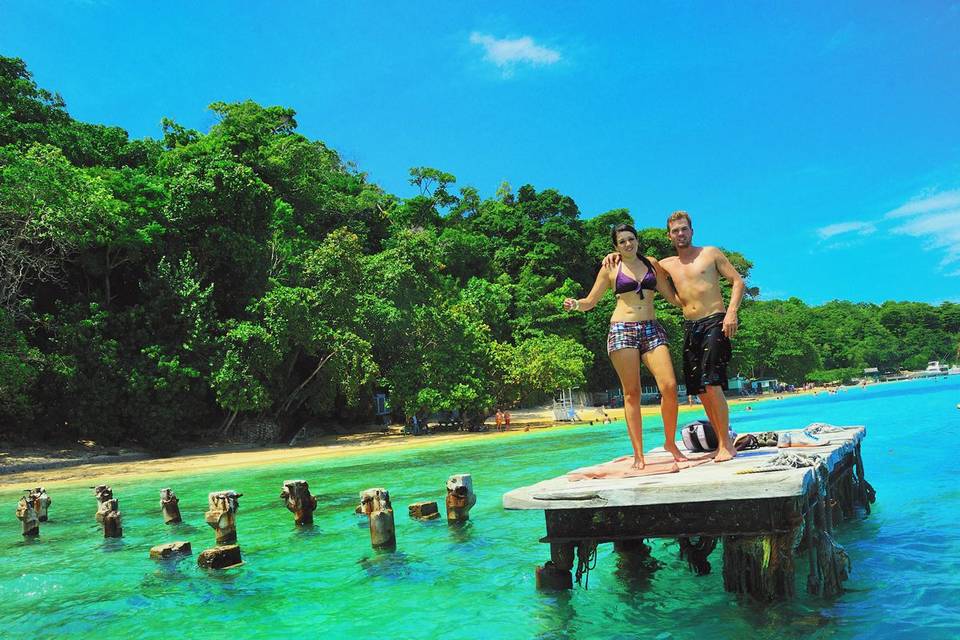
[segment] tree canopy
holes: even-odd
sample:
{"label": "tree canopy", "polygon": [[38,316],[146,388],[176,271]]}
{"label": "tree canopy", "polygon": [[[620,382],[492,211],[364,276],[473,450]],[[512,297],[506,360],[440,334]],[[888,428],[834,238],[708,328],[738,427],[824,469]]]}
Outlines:
{"label": "tree canopy", "polygon": [[[160,139],[131,140],[124,130],[72,119],[60,95],[37,86],[22,59],[0,57],[0,432],[19,438],[92,438],[107,442],[135,441],[161,451],[175,449],[178,441],[249,418],[274,420],[288,433],[311,421],[371,419],[374,393],[387,392],[394,418],[455,409],[469,421],[482,420],[494,407],[542,401],[559,388],[611,389],[618,384],[604,348],[612,294],[590,314],[562,313],[562,297],[586,293],[610,244],[612,225],[636,220],[626,208],[584,216],[573,198],[554,188],[501,185],[490,199],[442,169],[422,166],[409,169],[416,195],[405,199],[386,192],[322,142],[299,134],[294,109],[246,102],[210,104],[218,122],[203,133],[164,119]],[[960,333],[960,305],[893,302],[876,305],[836,301],[812,308],[799,300],[763,301],[749,289],[731,371],[798,382],[844,368],[923,366],[927,360],[954,358]],[[646,254],[662,258],[672,251],[656,215],[638,233]],[[679,358],[680,311],[657,299],[658,314]],[[726,252],[746,279],[753,265],[745,255]]]}

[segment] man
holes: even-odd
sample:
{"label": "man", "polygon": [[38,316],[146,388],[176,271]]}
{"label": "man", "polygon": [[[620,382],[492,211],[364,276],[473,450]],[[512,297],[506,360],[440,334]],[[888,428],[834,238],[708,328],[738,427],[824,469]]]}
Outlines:
{"label": "man", "polygon": [[[667,218],[667,233],[677,253],[675,257],[662,258],[659,263],[673,282],[685,318],[684,327],[683,371],[688,395],[697,394],[718,436],[719,446],[714,461],[723,462],[735,457],[736,453],[729,437],[729,414],[727,402],[723,392],[728,386],[726,367],[731,355],[730,338],[734,337],[738,328],[738,310],[744,291],[744,282],[722,251],[712,246],[699,247],[692,245],[693,231],[691,219],[685,211],[676,211]],[[719,280],[721,276],[733,286],[729,306],[725,306]],[[615,266],[618,253],[607,255],[604,262]]]}

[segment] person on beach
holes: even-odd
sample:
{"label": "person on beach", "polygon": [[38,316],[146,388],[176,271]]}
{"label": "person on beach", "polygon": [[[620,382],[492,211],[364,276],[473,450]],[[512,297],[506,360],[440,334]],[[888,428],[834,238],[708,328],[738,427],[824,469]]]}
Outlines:
{"label": "person on beach", "polygon": [[496,424],[496,429],[499,433],[502,429],[504,417],[502,410],[498,408],[496,412],[495,420]]}
{"label": "person on beach", "polygon": [[511,415],[508,409],[506,412],[505,410],[503,415],[504,423],[504,431],[508,431],[510,427],[511,421]]}
{"label": "person on beach", "polygon": [[656,319],[653,302],[654,291],[658,291],[674,304],[679,304],[672,288],[668,286],[656,260],[640,254],[637,232],[631,225],[621,224],[612,229],[611,238],[619,258],[619,266],[603,265],[589,294],[583,299],[566,298],[562,304],[567,311],[587,311],[594,308],[606,291],[612,287],[617,297],[617,304],[611,317],[607,343],[607,350],[621,383],[624,396],[624,409],[628,432],[634,452],[633,468],[641,469],[645,466],[642,441],[640,366],[641,361],[653,375],[662,397],[661,408],[666,439],[665,447],[677,462],[685,460],[675,443],[678,407],[676,379],[668,348],[666,332]]}
{"label": "person on beach", "polygon": [[[660,266],[669,277],[677,295],[668,301],[678,300],[684,315],[684,337],[683,370],[687,393],[697,395],[718,435],[719,445],[714,462],[728,461],[736,455],[729,436],[729,411],[724,392],[728,386],[726,367],[732,352],[730,339],[734,337],[738,329],[738,309],[745,289],[743,280],[723,252],[712,246],[697,247],[692,244],[693,230],[691,219],[685,211],[676,211],[667,218],[667,232],[678,256],[661,259]],[[721,276],[733,286],[729,304],[725,306],[720,284]],[[607,255],[603,262],[604,268],[612,268],[624,259],[620,252]]]}

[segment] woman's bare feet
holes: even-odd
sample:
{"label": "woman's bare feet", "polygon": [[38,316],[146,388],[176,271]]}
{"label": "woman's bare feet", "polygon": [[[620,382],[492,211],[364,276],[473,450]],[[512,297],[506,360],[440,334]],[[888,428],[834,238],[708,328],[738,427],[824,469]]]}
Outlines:
{"label": "woman's bare feet", "polygon": [[728,449],[721,446],[717,450],[717,452],[714,458],[714,462],[716,463],[728,461],[736,456],[736,450],[732,449],[733,448]]}
{"label": "woman's bare feet", "polygon": [[635,455],[634,457],[634,461],[632,465],[633,469],[641,470],[645,468],[645,463],[643,457]]}
{"label": "woman's bare feet", "polygon": [[675,462],[688,461],[688,458],[682,453],[680,451],[675,442],[673,443],[668,442],[664,444],[664,449],[672,455]]}

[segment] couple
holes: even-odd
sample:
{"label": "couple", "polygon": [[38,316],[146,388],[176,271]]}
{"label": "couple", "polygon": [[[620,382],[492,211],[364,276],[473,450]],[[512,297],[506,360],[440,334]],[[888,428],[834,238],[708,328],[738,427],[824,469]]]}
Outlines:
{"label": "couple", "polygon": [[[633,468],[644,469],[640,403],[641,398],[640,361],[653,373],[661,395],[661,411],[666,439],[665,448],[678,461],[685,459],[675,442],[678,409],[676,380],[664,330],[655,318],[654,291],[658,291],[671,303],[682,308],[685,319],[683,371],[688,394],[698,394],[710,421],[718,434],[719,446],[714,460],[721,463],[737,455],[729,438],[728,406],[723,391],[727,386],[726,366],[731,354],[730,340],[738,329],[737,311],[744,292],[743,280],[723,253],[714,247],[692,246],[693,229],[689,214],[677,210],[667,219],[667,233],[678,254],[660,261],[640,255],[636,229],[626,224],[617,225],[610,234],[616,251],[606,257],[593,287],[585,299],[564,299],[564,308],[569,311],[587,311],[596,305],[608,288],[613,288],[618,300],[611,319],[607,349],[623,387],[625,416],[634,454]],[[733,285],[729,308],[725,307],[719,281],[721,276]]]}

